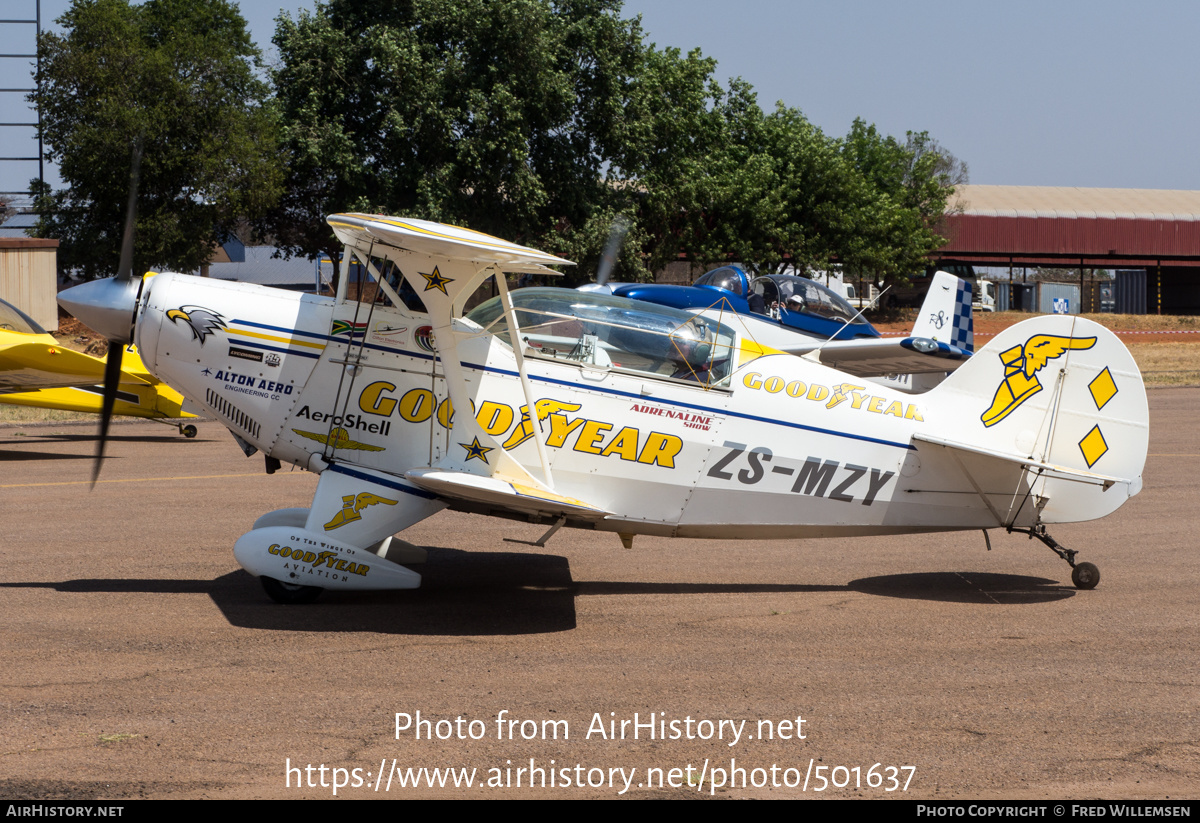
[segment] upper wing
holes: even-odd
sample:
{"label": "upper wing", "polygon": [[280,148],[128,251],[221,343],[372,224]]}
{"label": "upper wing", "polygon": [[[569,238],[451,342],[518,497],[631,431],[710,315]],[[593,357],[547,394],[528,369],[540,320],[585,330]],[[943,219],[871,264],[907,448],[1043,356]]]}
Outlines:
{"label": "upper wing", "polygon": [[546,253],[465,228],[421,220],[352,213],[330,215],[328,222],[343,242],[369,249],[372,242],[376,241],[398,248],[449,260],[496,265],[501,271],[559,275],[545,265],[574,265],[574,263]]}

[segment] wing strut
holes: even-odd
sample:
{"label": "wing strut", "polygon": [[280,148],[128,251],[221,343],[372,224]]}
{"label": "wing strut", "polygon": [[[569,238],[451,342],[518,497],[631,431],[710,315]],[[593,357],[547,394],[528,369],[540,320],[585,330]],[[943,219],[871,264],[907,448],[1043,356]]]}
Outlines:
{"label": "wing strut", "polygon": [[536,446],[546,486],[553,491],[554,486],[545,442],[545,438],[525,364],[524,351],[524,344],[520,336],[520,330],[504,273],[497,267],[493,267],[501,303],[510,328],[510,337],[521,383],[526,402]]}

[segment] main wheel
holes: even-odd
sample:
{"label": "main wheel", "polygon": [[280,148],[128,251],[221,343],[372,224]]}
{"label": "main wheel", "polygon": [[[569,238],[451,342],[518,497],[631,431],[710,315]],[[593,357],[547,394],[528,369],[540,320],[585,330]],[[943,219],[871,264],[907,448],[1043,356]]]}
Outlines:
{"label": "main wheel", "polygon": [[323,591],[322,587],[306,586],[286,583],[263,575],[260,579],[264,589],[270,598],[278,603],[291,605],[313,603]]}
{"label": "main wheel", "polygon": [[1075,565],[1072,571],[1072,581],[1076,588],[1083,590],[1087,590],[1094,589],[1098,584],[1100,580],[1100,573],[1097,566],[1089,562],[1085,562]]}

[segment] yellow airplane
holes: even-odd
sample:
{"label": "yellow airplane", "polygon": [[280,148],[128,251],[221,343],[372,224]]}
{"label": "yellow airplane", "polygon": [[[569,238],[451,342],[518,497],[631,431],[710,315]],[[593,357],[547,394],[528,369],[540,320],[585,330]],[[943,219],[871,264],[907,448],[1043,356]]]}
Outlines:
{"label": "yellow airplane", "polygon": [[[6,301],[0,300],[0,403],[100,414],[102,410],[105,361],[64,347],[26,314]],[[194,437],[198,431],[194,425],[166,421],[197,417],[182,409],[183,397],[150,374],[133,346],[127,346],[124,353],[120,383],[113,411],[117,414],[157,420],[177,427],[185,437]]]}

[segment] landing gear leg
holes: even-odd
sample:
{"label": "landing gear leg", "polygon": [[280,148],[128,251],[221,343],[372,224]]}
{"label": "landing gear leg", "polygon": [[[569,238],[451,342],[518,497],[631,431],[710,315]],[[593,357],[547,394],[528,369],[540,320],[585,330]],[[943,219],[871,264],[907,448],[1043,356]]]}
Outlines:
{"label": "landing gear leg", "polygon": [[1072,582],[1076,588],[1083,590],[1089,590],[1096,587],[1100,579],[1100,573],[1097,566],[1089,562],[1075,563],[1075,557],[1078,552],[1064,547],[1057,543],[1049,534],[1045,526],[1040,523],[1031,529],[1015,528],[1010,528],[1009,531],[1027,534],[1031,539],[1036,537],[1070,565],[1072,569]]}
{"label": "landing gear leg", "polygon": [[163,424],[177,429],[180,434],[186,438],[194,438],[198,435],[198,430],[196,426],[191,424],[178,423],[170,419],[146,418],[154,422]]}
{"label": "landing gear leg", "polygon": [[306,586],[286,583],[263,575],[260,579],[264,589],[270,598],[278,603],[290,605],[313,603],[324,590],[320,587]]}

